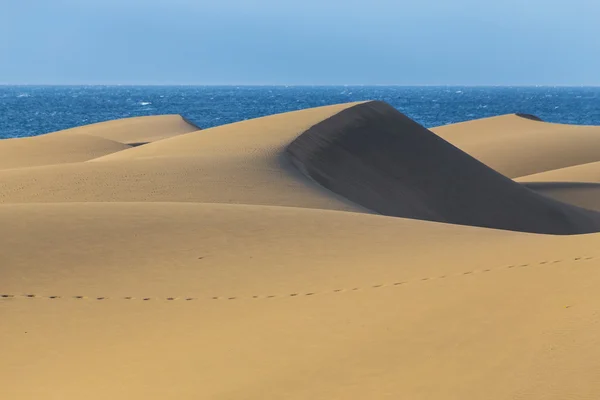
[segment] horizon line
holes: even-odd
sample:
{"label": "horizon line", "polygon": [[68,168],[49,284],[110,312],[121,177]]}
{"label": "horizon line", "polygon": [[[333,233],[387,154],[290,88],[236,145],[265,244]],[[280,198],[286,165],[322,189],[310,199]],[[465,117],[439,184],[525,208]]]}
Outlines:
{"label": "horizon line", "polygon": [[586,85],[582,84],[577,85],[575,84],[192,84],[172,84],[116,83],[71,83],[67,84],[57,83],[0,83],[0,87],[32,87],[36,86],[55,87],[76,87],[81,86],[104,87],[134,87],[138,86],[161,87],[500,87],[508,88],[511,87],[525,87],[529,88],[540,87],[566,87],[595,88],[600,87],[600,84],[590,84]]}

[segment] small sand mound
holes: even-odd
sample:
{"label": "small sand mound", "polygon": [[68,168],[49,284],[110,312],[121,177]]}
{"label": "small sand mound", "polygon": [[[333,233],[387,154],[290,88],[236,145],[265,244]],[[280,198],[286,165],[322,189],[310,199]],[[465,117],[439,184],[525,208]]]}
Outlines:
{"label": "small sand mound", "polygon": [[201,129],[186,119],[179,115],[159,115],[155,116],[134,117],[108,121],[69,129],[61,132],[81,133],[100,137],[126,144],[137,145],[148,143],[199,130]]}
{"label": "small sand mound", "polygon": [[0,140],[0,169],[9,169],[58,164],[81,162],[130,148],[130,146],[116,141],[90,135],[66,133],[55,133],[32,137]]}
{"label": "small sand mound", "polygon": [[600,183],[600,162],[594,162],[574,166],[547,171],[536,174],[529,175],[518,178],[517,181],[524,182],[551,182],[555,181],[560,182],[577,182]]}
{"label": "small sand mound", "polygon": [[383,102],[370,102],[353,106],[314,126],[299,137],[286,149],[293,162],[301,171],[325,187],[356,203],[385,215],[526,232],[557,234],[576,234],[600,231],[600,214],[565,204],[537,194],[503,176],[442,139]]}

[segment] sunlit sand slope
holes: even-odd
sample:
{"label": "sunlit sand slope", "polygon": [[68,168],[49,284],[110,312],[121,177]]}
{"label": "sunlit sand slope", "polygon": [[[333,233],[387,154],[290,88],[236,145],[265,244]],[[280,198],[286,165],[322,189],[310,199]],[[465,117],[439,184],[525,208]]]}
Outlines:
{"label": "sunlit sand slope", "polygon": [[33,137],[0,140],[0,170],[58,164],[82,162],[150,142],[182,134],[199,130],[199,128],[188,122],[178,115],[163,115],[160,116],[136,117],[103,122],[74,128]]}
{"label": "sunlit sand slope", "polygon": [[600,126],[584,126],[547,123],[533,117],[513,114],[470,121],[440,127],[432,128],[433,132],[507,177],[515,178],[561,168],[593,162],[600,161]]}
{"label": "sunlit sand slope", "polygon": [[11,399],[56,398],[69,399],[162,399],[166,396],[184,399],[351,399],[407,397],[413,399],[535,399],[594,398],[600,390],[597,374],[600,367],[598,297],[600,279],[598,235],[562,237],[535,235],[342,212],[288,208],[226,205],[106,203],[102,204],[33,204],[0,206],[0,233],[3,238],[0,341],[2,394]]}
{"label": "sunlit sand slope", "polygon": [[517,178],[516,180],[522,182],[577,182],[600,183],[600,162],[594,162],[563,168],[562,168],[525,176]]}
{"label": "sunlit sand slope", "polygon": [[70,129],[62,132],[81,133],[101,137],[127,144],[137,145],[155,141],[199,130],[201,129],[179,115],[159,115],[155,116],[134,117],[103,122]]}
{"label": "sunlit sand slope", "polygon": [[240,160],[245,163],[259,163],[274,166],[283,149],[297,137],[312,126],[346,109],[362,103],[346,103],[342,104],[312,108],[303,110],[272,115],[220,126],[171,138],[143,146],[138,147],[122,153],[100,158],[94,161],[134,160],[138,159],[194,156],[218,160],[224,158]]}
{"label": "sunlit sand slope", "polygon": [[61,133],[53,133],[34,137],[7,139],[0,140],[0,170],[7,169],[57,164],[81,162],[126,149],[131,147],[122,143],[94,136],[83,134]]}
{"label": "sunlit sand slope", "polygon": [[284,154],[285,147],[299,135],[313,125],[354,104],[343,104],[271,116],[191,133],[132,148],[112,157],[104,157],[84,163],[5,171],[0,171],[0,202],[8,203],[25,202],[104,201],[174,201],[273,205],[292,206],[367,212],[364,208],[354,204],[307,179],[294,167]]}

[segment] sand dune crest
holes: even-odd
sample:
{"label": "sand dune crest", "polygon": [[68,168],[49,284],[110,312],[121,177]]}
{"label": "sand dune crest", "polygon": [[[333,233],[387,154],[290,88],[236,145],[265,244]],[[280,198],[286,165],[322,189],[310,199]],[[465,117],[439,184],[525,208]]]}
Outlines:
{"label": "sand dune crest", "polygon": [[561,203],[535,193],[499,174],[429,131],[383,102],[371,102],[353,106],[314,126],[293,142],[287,150],[295,165],[306,174],[325,187],[365,207],[386,215],[528,232],[559,234],[573,234],[600,231],[600,214]]}
{"label": "sand dune crest", "polygon": [[61,132],[80,133],[96,136],[130,145],[143,144],[199,130],[201,129],[186,119],[179,115],[160,115],[154,116],[133,117],[107,121],[69,129]]}
{"label": "sand dune crest", "polygon": [[48,134],[34,137],[9,139],[0,140],[0,170],[5,169],[23,168],[27,167],[68,163],[83,162],[98,157],[130,148],[129,145],[103,138],[84,134],[65,133]]}

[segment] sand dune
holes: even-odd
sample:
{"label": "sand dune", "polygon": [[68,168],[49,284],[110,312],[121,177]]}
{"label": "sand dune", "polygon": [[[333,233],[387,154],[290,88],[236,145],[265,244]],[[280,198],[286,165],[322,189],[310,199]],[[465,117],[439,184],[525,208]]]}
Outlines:
{"label": "sand dune", "polygon": [[[561,234],[585,233],[600,230],[600,216],[541,196],[496,173],[383,103],[371,102],[323,107],[266,117],[177,136],[111,154],[86,163],[5,171],[0,173],[0,202],[173,201],[290,206],[351,211],[373,211],[387,215],[530,232]],[[289,154],[295,163],[322,187],[307,179],[289,162]],[[311,148],[311,144],[323,140],[331,142],[323,148]],[[345,157],[347,146],[360,150]]]}
{"label": "sand dune", "polygon": [[129,148],[130,146],[119,142],[84,134],[60,133],[54,133],[28,138],[20,138],[0,140],[0,170],[6,169],[79,162],[85,161]]}
{"label": "sand dune", "polygon": [[5,171],[0,171],[0,203],[27,202],[110,201],[175,201],[292,206],[366,212],[364,208],[354,204],[307,179],[295,169],[284,155],[285,147],[306,129],[352,104],[344,104],[267,117],[186,134],[137,147],[86,163]]}
{"label": "sand dune", "polygon": [[191,132],[197,131],[201,129],[179,115],[162,115],[156,116],[133,117],[98,123],[70,129],[61,132],[82,133],[120,142],[125,144],[136,145],[143,144]]}
{"label": "sand dune", "polygon": [[600,229],[600,214],[570,206],[539,195],[497,173],[408,118],[387,104],[380,102],[369,102],[349,108],[311,128],[292,143],[287,150],[298,168],[325,187],[356,203],[385,215],[404,217],[459,224],[540,233],[567,234],[595,232]]}
{"label": "sand dune", "polygon": [[[354,399],[523,399],[532,400],[595,399],[600,393],[598,290],[600,283],[600,234],[550,235],[519,232],[581,233],[597,230],[597,214],[565,203],[598,210],[595,181],[573,181],[594,176],[594,163],[559,169],[592,158],[593,126],[575,134],[584,144],[564,139],[579,129],[548,130],[545,123],[516,116],[506,116],[434,129],[450,144],[382,102],[337,105],[287,113],[199,131],[178,116],[152,117],[103,123],[48,135],[47,154],[37,145],[10,150],[13,164],[0,172],[0,389],[1,397],[13,399]],[[513,181],[471,157],[512,173],[539,172]],[[492,152],[496,135],[514,146],[515,158],[501,146]],[[542,137],[543,156],[533,152],[533,137]],[[559,161],[553,160],[561,142],[567,143]]]}
{"label": "sand dune", "polygon": [[541,121],[538,117],[524,114],[512,114],[438,127],[431,130],[438,135],[501,173],[522,183],[528,188],[546,196],[574,205],[598,211],[600,207],[600,186],[584,183],[600,183],[600,137],[600,126],[583,126],[548,123]]}
{"label": "sand dune", "polygon": [[525,117],[517,115],[506,115],[433,128],[433,132],[507,177],[515,178],[561,168],[600,161],[600,126],[583,126],[548,123],[536,120],[533,116]]}
{"label": "sand dune", "polygon": [[0,170],[37,166],[81,162],[86,161],[142,144],[198,130],[200,129],[177,115],[167,115],[163,116],[137,117],[98,123],[29,138],[21,138],[0,140]]}

